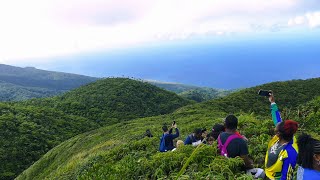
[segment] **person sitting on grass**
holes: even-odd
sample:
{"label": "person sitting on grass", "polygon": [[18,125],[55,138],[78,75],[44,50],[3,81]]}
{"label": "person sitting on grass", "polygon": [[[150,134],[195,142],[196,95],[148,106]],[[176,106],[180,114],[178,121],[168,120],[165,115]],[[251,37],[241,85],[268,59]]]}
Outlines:
{"label": "person sitting on grass", "polygon": [[248,169],[252,169],[253,167],[253,161],[249,158],[248,154],[249,154],[247,142],[237,133],[238,119],[233,115],[228,115],[225,119],[225,132],[220,133],[220,134],[217,139],[218,141],[218,147],[220,151],[221,155],[232,158],[234,158],[238,156],[242,158],[244,160],[245,168]]}
{"label": "person sitting on grass", "polygon": [[188,145],[197,146],[202,143],[202,129],[198,128],[196,128],[192,134],[188,135],[185,141],[184,142],[185,145]]}
{"label": "person sitting on grass", "polygon": [[[162,128],[163,132],[163,133],[162,137],[160,141],[160,144],[159,151],[162,152],[170,151],[175,148],[173,140],[178,137],[179,137],[179,130],[176,123],[174,123],[170,129],[169,131],[168,128],[165,124]],[[172,129],[175,129],[176,134],[172,134]]]}

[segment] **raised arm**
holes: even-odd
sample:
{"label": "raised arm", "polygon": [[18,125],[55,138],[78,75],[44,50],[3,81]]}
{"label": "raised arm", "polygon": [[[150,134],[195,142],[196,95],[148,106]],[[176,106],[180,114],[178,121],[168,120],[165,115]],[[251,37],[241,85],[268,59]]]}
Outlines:
{"label": "raised arm", "polygon": [[275,99],[272,93],[270,93],[269,100],[271,104],[271,109],[272,119],[274,123],[275,126],[280,122],[282,121],[281,117],[280,112],[276,103],[275,104]]}
{"label": "raised arm", "polygon": [[178,129],[176,124],[173,124],[172,127],[172,129],[175,129],[175,134],[172,135],[173,140],[174,139],[178,137],[179,137],[179,129]]}

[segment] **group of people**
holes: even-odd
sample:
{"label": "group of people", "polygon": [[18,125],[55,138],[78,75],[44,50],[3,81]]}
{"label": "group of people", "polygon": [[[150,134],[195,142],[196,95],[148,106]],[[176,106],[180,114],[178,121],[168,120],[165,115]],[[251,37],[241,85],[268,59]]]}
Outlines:
{"label": "group of people", "polygon": [[[196,146],[202,143],[212,145],[214,141],[217,141],[219,151],[221,155],[230,158],[241,157],[244,161],[244,167],[248,174],[252,174],[256,178],[260,178],[274,180],[289,180],[293,179],[293,173],[297,163],[298,167],[297,180],[320,179],[320,141],[313,138],[309,135],[303,134],[297,138],[294,136],[298,129],[298,122],[291,120],[282,120],[274,97],[272,93],[270,93],[269,100],[271,104],[271,112],[273,121],[275,126],[273,138],[269,141],[265,158],[265,166],[264,170],[260,168],[254,168],[252,159],[250,158],[247,143],[248,139],[237,131],[238,121],[237,117],[233,115],[229,115],[225,118],[224,125],[216,123],[209,134],[205,129],[195,129],[193,133],[187,136],[186,140],[184,142],[180,140],[177,141],[177,148],[182,144]],[[177,149],[174,145],[173,140],[179,136],[179,129],[177,128],[177,124],[174,123],[170,129],[166,125],[162,128],[164,132],[160,141],[160,152],[165,152]],[[175,134],[171,134],[173,129],[175,129]]]}

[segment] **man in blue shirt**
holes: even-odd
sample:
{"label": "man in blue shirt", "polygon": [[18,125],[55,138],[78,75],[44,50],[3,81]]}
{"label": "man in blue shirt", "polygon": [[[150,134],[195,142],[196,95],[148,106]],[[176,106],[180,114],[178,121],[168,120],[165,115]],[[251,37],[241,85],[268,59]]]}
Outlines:
{"label": "man in blue shirt", "polygon": [[[163,135],[160,142],[160,151],[164,152],[167,151],[169,151],[175,148],[173,141],[175,138],[179,137],[179,131],[177,127],[177,125],[175,122],[170,129],[169,131],[168,128],[165,124],[162,128],[163,130]],[[172,134],[172,129],[175,129],[176,134]],[[164,147],[163,151],[162,150],[162,146],[161,148],[162,144]]]}

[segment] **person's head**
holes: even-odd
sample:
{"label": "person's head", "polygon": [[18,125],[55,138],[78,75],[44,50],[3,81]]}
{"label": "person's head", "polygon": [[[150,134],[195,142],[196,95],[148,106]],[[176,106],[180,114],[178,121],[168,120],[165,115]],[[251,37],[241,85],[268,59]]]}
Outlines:
{"label": "person's head", "polygon": [[152,135],[150,130],[148,129],[147,128],[145,135],[148,137],[153,137],[153,135]]}
{"label": "person's head", "polygon": [[184,142],[182,140],[178,140],[177,142],[177,146],[175,147],[179,148],[184,145]]}
{"label": "person's head", "polygon": [[203,128],[202,131],[202,137],[205,138],[206,138],[208,133],[207,132],[206,128]]}
{"label": "person's head", "polygon": [[193,133],[194,133],[195,138],[198,140],[200,140],[202,136],[202,129],[198,128],[196,128]]}
{"label": "person's head", "polygon": [[299,150],[298,159],[298,164],[302,166],[304,168],[315,169],[319,169],[320,167],[320,141],[313,138],[309,135],[307,134],[303,134],[298,137],[298,146]]}
{"label": "person's head", "polygon": [[212,137],[215,139],[217,139],[220,134],[220,133],[225,131],[225,129],[224,125],[220,124],[215,124],[212,129]]}
{"label": "person's head", "polygon": [[275,129],[275,132],[276,134],[279,138],[289,142],[290,141],[292,140],[294,135],[298,129],[298,123],[292,120],[285,120],[287,121],[283,121],[279,123],[278,123]]}
{"label": "person's head", "polygon": [[165,132],[168,132],[168,128],[167,125],[163,125],[162,129],[164,133]]}
{"label": "person's head", "polygon": [[232,115],[228,115],[225,119],[225,128],[231,130],[236,130],[238,125],[238,119],[235,117],[237,116],[235,116],[231,114]]}
{"label": "person's head", "polygon": [[212,145],[215,139],[214,137],[214,133],[212,132],[210,132],[207,136],[207,141],[208,145]]}

